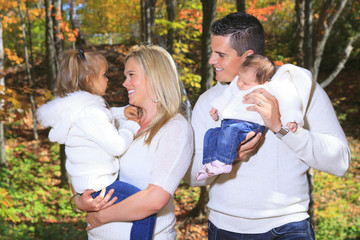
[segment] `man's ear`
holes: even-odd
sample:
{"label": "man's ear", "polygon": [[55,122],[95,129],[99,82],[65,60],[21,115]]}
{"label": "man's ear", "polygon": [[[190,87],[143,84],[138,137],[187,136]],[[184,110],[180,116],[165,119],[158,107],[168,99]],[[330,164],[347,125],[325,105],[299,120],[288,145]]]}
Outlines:
{"label": "man's ear", "polygon": [[253,50],[246,50],[242,56],[242,57],[246,57],[251,55],[255,53],[254,52]]}

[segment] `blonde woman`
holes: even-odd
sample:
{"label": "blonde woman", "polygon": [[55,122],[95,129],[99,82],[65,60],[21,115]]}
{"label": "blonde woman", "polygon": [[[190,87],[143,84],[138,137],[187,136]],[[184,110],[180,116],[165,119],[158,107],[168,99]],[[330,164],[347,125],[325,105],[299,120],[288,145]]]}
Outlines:
{"label": "blonde woman", "polygon": [[180,82],[175,63],[170,54],[161,47],[150,45],[141,45],[135,47],[125,59],[125,75],[126,79],[123,85],[127,90],[130,104],[141,108],[139,116],[140,129],[128,150],[122,157],[120,163],[119,180],[125,181],[143,190],[122,201],[109,207],[113,201],[107,202],[110,196],[100,197],[104,194],[93,200],[86,192],[81,196],[74,198],[78,208],[88,212],[87,220],[90,225],[87,229],[92,229],[107,223],[116,225],[119,230],[119,239],[128,239],[131,227],[131,221],[142,219],[151,215],[157,213],[153,239],[176,239],[176,233],[174,226],[176,222],[172,197],[181,180],[185,174],[189,166],[193,152],[193,133],[190,124],[180,113],[181,99],[181,91]]}

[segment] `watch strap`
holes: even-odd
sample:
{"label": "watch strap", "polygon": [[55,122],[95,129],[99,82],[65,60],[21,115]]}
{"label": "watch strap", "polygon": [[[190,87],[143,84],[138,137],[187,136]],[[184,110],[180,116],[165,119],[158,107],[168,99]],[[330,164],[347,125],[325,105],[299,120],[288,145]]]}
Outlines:
{"label": "watch strap", "polygon": [[274,133],[279,139],[281,139],[287,134],[289,130],[285,129],[282,127],[279,131]]}

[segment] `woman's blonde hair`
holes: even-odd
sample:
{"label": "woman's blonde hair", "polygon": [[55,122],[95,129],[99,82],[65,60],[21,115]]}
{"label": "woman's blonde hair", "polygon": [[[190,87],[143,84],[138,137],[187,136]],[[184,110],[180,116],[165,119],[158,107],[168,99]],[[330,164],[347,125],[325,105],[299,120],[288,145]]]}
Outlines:
{"label": "woman's blonde hair", "polygon": [[91,77],[95,77],[100,71],[101,61],[105,62],[107,67],[107,62],[105,58],[101,53],[97,52],[86,52],[82,49],[74,50],[70,49],[65,51],[62,58],[58,72],[57,77],[57,90],[59,97],[63,97],[70,93],[80,90],[90,92],[91,88],[88,83],[86,79],[87,76]]}
{"label": "woman's blonde hair", "polygon": [[136,137],[146,134],[145,143],[150,144],[152,139],[161,128],[172,118],[180,112],[181,100],[181,87],[180,80],[176,65],[170,54],[162,47],[153,45],[136,45],[130,52],[125,59],[125,63],[131,58],[135,59],[144,72],[149,82],[150,89],[147,91],[151,91],[155,96],[154,100],[158,101],[157,108],[157,115],[150,123],[148,127],[140,134]]}

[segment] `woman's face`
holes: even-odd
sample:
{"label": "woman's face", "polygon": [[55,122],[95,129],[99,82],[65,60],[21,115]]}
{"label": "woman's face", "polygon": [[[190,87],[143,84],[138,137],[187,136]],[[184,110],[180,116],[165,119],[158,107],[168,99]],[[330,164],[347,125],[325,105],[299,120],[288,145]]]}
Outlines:
{"label": "woman's face", "polygon": [[127,89],[128,93],[129,103],[136,106],[140,107],[144,107],[147,103],[151,102],[151,98],[149,95],[149,83],[147,77],[139,64],[135,58],[131,57],[126,61],[125,67],[124,74],[126,78],[123,86]]}

